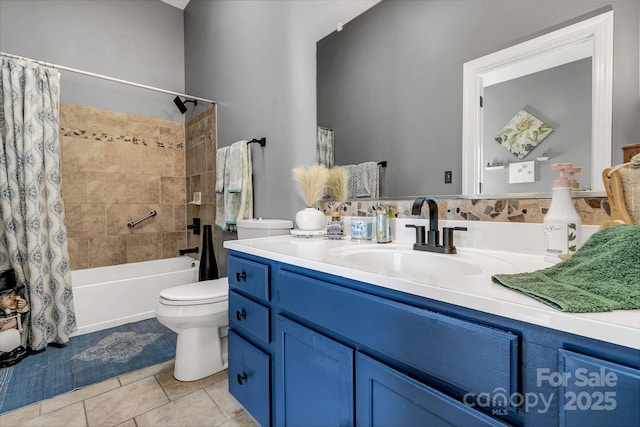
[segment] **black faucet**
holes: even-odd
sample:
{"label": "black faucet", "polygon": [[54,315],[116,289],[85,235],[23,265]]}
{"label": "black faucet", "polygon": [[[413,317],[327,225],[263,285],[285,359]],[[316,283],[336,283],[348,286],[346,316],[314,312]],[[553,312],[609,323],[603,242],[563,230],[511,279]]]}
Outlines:
{"label": "black faucet", "polygon": [[198,247],[194,247],[194,248],[185,249],[181,249],[179,250],[179,254],[180,256],[185,255],[191,253],[198,253],[199,251]]}
{"label": "black faucet", "polygon": [[421,214],[423,204],[426,201],[429,209],[429,231],[427,237],[427,241],[425,244],[425,226],[418,226],[414,224],[408,224],[404,227],[411,228],[415,228],[416,232],[416,242],[413,246],[414,250],[428,251],[433,252],[449,254],[453,254],[457,253],[457,249],[453,244],[453,230],[463,231],[467,231],[467,227],[443,227],[443,245],[440,244],[438,225],[438,208],[436,200],[432,197],[416,198],[413,204],[411,214],[416,216]]}
{"label": "black faucet", "polygon": [[201,227],[200,218],[198,218],[194,217],[193,220],[192,224],[187,225],[187,230],[192,230],[194,235],[200,235],[200,231]]}

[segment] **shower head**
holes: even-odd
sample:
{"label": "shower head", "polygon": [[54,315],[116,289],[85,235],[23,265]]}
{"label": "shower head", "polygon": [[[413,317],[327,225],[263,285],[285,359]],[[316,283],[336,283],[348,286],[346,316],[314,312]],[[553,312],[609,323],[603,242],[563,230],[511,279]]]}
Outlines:
{"label": "shower head", "polygon": [[179,96],[176,96],[173,101],[181,113],[184,114],[186,113],[187,109],[185,105],[186,103],[190,102],[194,103],[194,106],[197,105],[197,100],[188,100],[182,101]]}

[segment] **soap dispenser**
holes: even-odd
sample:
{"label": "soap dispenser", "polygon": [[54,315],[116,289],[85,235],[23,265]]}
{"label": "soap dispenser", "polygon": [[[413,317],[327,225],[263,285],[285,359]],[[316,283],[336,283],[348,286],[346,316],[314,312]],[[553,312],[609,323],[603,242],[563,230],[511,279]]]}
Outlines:
{"label": "soap dispenser", "polygon": [[567,176],[579,172],[581,168],[574,168],[571,163],[559,163],[551,166],[552,169],[559,171],[559,176],[555,179],[553,184],[551,204],[543,222],[544,261],[556,263],[572,255],[578,248],[581,242],[581,219],[574,206],[572,199],[572,182]]}
{"label": "soap dispenser", "polygon": [[388,243],[392,241],[391,232],[391,224],[390,217],[392,212],[390,207],[384,206],[383,205],[378,207],[376,215],[376,239],[378,243]]}

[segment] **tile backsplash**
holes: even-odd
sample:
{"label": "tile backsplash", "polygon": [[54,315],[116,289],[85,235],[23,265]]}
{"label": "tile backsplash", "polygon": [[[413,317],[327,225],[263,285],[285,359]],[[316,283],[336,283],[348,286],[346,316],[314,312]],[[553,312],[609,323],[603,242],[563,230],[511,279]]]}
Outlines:
{"label": "tile backsplash", "polygon": [[[438,199],[439,218],[451,220],[486,221],[520,223],[542,223],[550,205],[551,199],[526,198],[494,199]],[[346,216],[373,216],[375,208],[381,203],[392,206],[396,217],[403,218],[411,218],[411,208],[414,200],[387,200],[381,201],[367,200],[365,201],[330,202],[322,202],[319,207],[327,215],[337,210]],[[592,198],[574,198],[574,204],[585,225],[599,225],[609,219],[608,210],[608,201],[606,197],[594,197]],[[426,207],[422,206],[424,216]]]}

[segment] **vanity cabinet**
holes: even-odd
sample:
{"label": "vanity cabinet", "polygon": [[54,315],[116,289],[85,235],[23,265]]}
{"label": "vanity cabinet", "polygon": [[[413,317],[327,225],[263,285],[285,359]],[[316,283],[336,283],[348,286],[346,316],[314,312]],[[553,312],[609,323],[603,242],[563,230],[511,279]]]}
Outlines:
{"label": "vanity cabinet", "polygon": [[640,426],[640,351],[578,336],[308,269],[232,251],[229,257],[230,308],[229,361],[229,390],[261,425],[290,426],[335,426],[510,425],[579,426],[594,425]]}
{"label": "vanity cabinet", "polygon": [[231,256],[228,263],[229,301],[228,365],[229,379],[229,391],[261,425],[268,426],[271,422],[271,353],[269,349],[271,340],[271,322],[269,265]]}

